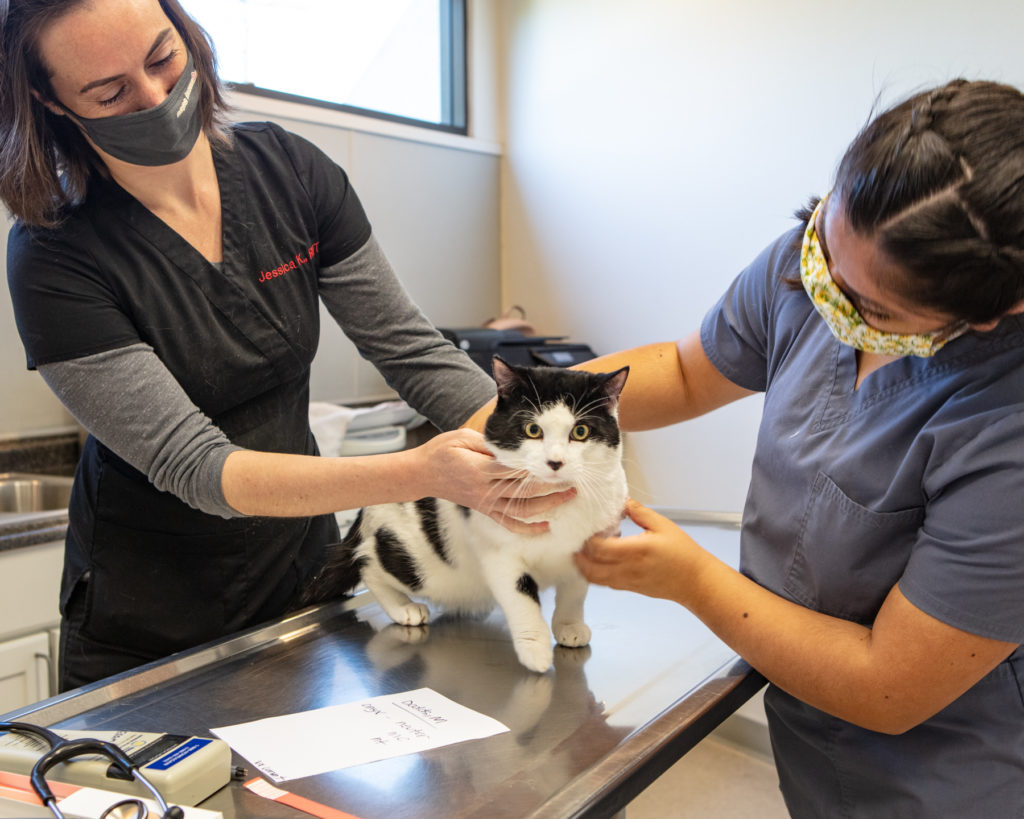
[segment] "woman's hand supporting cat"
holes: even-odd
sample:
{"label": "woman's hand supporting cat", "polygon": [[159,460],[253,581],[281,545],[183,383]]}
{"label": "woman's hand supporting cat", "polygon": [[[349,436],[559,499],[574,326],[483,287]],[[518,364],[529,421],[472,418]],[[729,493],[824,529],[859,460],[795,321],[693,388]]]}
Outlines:
{"label": "woman's hand supporting cat", "polygon": [[776,685],[818,709],[871,730],[889,733],[903,733],[943,708],[984,677],[1016,648],[1015,644],[980,637],[945,624],[913,606],[894,585],[871,627],[823,614],[774,594],[708,553],[672,521],[631,500],[627,504],[627,516],[643,530],[640,534],[619,538],[593,536],[575,556],[577,567],[590,582],[672,600],[685,606],[743,658]]}
{"label": "woman's hand supporting cat", "polygon": [[576,497],[576,490],[519,477],[517,472],[496,462],[481,434],[468,428],[440,434],[410,453],[422,456],[422,467],[433,486],[425,495],[443,498],[481,512],[511,531],[521,534],[541,534],[549,529],[546,521],[527,521]]}
{"label": "woman's hand supporting cat", "polygon": [[695,565],[706,552],[674,523],[629,498],[625,510],[626,516],[645,530],[637,535],[623,537],[615,533],[600,533],[592,537],[574,557],[577,567],[590,582],[687,604],[687,585],[693,579]]}

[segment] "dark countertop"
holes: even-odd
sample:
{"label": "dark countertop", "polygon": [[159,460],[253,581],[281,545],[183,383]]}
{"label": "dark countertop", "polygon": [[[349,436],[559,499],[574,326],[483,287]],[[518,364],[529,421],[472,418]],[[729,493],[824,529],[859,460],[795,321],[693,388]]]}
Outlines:
{"label": "dark countertop", "polygon": [[43,543],[64,540],[68,522],[68,514],[65,509],[60,511],[19,514],[8,514],[0,513],[0,553]]}
{"label": "dark countertop", "polygon": [[80,432],[70,431],[51,434],[0,439],[0,472],[22,472],[68,476],[73,475],[80,453]]}

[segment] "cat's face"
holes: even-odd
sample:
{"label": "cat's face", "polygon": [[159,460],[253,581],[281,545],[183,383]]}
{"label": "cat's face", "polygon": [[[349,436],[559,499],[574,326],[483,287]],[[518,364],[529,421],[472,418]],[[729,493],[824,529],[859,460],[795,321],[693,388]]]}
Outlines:
{"label": "cat's face", "polygon": [[517,367],[495,358],[493,365],[498,388],[498,402],[485,427],[485,437],[502,463],[545,481],[578,484],[585,481],[594,469],[610,468],[619,462],[621,438],[617,420],[617,402],[628,372],[625,368],[612,374],[595,374],[553,367]]}

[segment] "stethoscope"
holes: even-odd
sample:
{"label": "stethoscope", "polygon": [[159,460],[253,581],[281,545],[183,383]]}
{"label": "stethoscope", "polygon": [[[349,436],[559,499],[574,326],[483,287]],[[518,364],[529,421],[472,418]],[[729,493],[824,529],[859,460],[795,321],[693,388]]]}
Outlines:
{"label": "stethoscope", "polygon": [[[57,819],[66,819],[56,803],[56,799],[44,776],[54,765],[79,755],[89,753],[97,753],[107,758],[127,776],[135,780],[151,793],[161,812],[160,819],[183,819],[184,811],[179,806],[169,806],[157,789],[141,772],[122,749],[113,743],[97,739],[86,738],[67,740],[47,728],[20,722],[0,722],[0,731],[13,731],[34,735],[47,743],[50,750],[36,761],[30,775],[30,782],[35,792]],[[101,819],[147,819],[147,809],[142,799],[129,797],[112,805],[102,814]]]}

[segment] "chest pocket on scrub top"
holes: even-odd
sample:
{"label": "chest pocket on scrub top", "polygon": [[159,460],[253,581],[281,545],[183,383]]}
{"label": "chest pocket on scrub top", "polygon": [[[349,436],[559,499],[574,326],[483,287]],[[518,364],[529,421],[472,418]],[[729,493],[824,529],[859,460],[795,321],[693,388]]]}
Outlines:
{"label": "chest pocket on scrub top", "polygon": [[919,528],[924,518],[923,506],[890,512],[874,511],[854,501],[828,475],[818,472],[800,527],[797,541],[784,589],[796,601],[827,614],[862,623],[871,623],[887,594],[899,579],[907,563]]}

